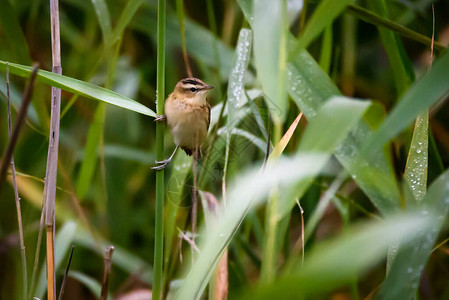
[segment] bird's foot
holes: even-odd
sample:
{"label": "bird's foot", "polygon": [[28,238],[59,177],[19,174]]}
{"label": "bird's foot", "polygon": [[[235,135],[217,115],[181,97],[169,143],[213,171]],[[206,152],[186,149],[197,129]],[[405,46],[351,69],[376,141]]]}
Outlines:
{"label": "bird's foot", "polygon": [[157,115],[154,121],[157,122],[165,122],[167,121],[167,117],[164,113],[163,115]]}
{"label": "bird's foot", "polygon": [[161,170],[165,168],[170,162],[172,158],[171,156],[169,159],[167,159],[160,161],[155,161],[156,165],[157,166],[151,167],[151,169],[156,170]]}

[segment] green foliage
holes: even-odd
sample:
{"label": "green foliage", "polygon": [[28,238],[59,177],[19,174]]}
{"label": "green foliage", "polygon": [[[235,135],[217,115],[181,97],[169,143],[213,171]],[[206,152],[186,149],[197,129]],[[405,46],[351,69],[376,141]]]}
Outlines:
{"label": "green foliage", "polygon": [[[14,153],[21,201],[27,258],[30,263],[35,250],[43,190],[49,122],[50,85],[62,89],[62,113],[56,203],[56,283],[59,291],[70,245],[76,245],[64,299],[88,299],[100,296],[105,246],[115,245],[108,293],[115,299],[140,287],[152,290],[155,298],[194,299],[213,297],[218,287],[228,285],[229,299],[297,299],[364,298],[371,294],[376,299],[447,299],[449,294],[443,267],[448,261],[446,217],[449,209],[448,136],[449,55],[444,44],[444,30],[449,24],[448,5],[443,1],[339,1],[245,0],[217,1],[69,0],[60,2],[63,76],[44,71],[51,65],[48,3],[43,1],[0,1],[0,119],[0,148],[5,150],[8,140],[6,117],[6,85],[4,73],[8,60],[14,121],[26,78],[30,77],[32,58],[41,64],[32,105]],[[189,245],[193,183],[192,158],[180,150],[164,172],[153,172],[154,159],[163,160],[174,146],[168,127],[152,119],[163,112],[165,98],[187,73],[182,51],[186,51],[194,76],[217,87],[207,95],[212,108],[209,135],[197,168],[203,210],[199,208],[196,246]],[[0,273],[0,299],[18,299],[26,288],[31,296],[45,299],[46,275],[42,249],[35,290],[20,286],[22,269],[17,241],[17,223],[11,184],[8,180],[0,195],[0,259],[5,266]],[[228,283],[209,282],[224,251],[228,254]],[[432,44],[432,2],[435,7],[437,40]],[[428,63],[431,43],[437,51],[431,68]]]}

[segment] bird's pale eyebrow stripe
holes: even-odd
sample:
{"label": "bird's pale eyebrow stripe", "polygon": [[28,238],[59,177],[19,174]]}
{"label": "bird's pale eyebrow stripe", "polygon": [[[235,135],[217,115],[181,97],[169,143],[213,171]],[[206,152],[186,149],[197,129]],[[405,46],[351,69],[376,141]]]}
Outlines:
{"label": "bird's pale eyebrow stripe", "polygon": [[186,84],[190,84],[198,86],[202,86],[203,84],[197,81],[189,79],[186,79],[181,81],[183,82],[181,83]]}

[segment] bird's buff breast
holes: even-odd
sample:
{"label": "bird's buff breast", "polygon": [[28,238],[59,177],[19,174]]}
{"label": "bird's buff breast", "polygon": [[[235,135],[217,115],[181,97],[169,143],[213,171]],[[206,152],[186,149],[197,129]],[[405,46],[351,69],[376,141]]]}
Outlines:
{"label": "bird's buff breast", "polygon": [[167,117],[167,122],[170,126],[172,135],[173,135],[175,144],[179,146],[191,149],[202,146],[205,140],[207,133],[207,125],[208,111],[204,109],[199,105],[193,105],[172,99],[166,102],[165,107],[165,113]]}

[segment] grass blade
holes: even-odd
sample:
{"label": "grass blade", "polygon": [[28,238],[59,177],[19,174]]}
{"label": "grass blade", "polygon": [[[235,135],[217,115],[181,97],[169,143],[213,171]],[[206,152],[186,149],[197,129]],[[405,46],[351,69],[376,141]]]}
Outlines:
{"label": "grass blade", "polygon": [[355,0],[342,0],[338,1],[330,0],[321,1],[308,22],[297,43],[294,50],[289,54],[289,57],[295,57],[302,49],[307,48],[310,43],[319,36],[319,35],[327,26],[333,22],[335,18],[339,16],[348,5],[353,3]]}
{"label": "grass blade", "polygon": [[447,170],[431,185],[425,198],[421,206],[421,212],[422,218],[429,222],[433,222],[432,227],[419,228],[415,229],[418,236],[410,245],[401,245],[390,267],[387,279],[384,282],[378,296],[379,299],[397,299],[402,298],[411,299],[415,298],[423,270],[432,250],[434,244],[438,235],[444,224],[445,219],[449,210],[449,171]]}
{"label": "grass blade", "polygon": [[[395,82],[396,89],[398,94],[402,95],[414,80],[414,71],[402,44],[399,38],[390,30],[378,27],[382,43],[386,51],[391,65],[391,69],[394,75],[393,78]],[[374,11],[378,12],[381,16],[386,17],[387,15],[387,8],[385,0],[371,0],[369,2]]]}
{"label": "grass blade", "polygon": [[[335,151],[335,155],[359,186],[366,194],[379,211],[383,214],[391,213],[399,208],[399,192],[391,165],[385,153],[378,152],[376,156],[368,156],[361,151],[361,145],[373,132],[371,126],[367,121],[363,120],[358,125],[346,138]],[[307,51],[304,50],[299,52],[297,56],[290,58],[287,69],[289,94],[297,105],[308,119],[312,119],[323,102],[332,96],[341,94],[337,87],[323,71]],[[239,4],[247,20],[251,23],[252,11],[251,1],[247,0],[239,0]],[[291,43],[295,43],[292,36],[290,36]],[[370,166],[376,166],[372,169]]]}
{"label": "grass blade", "polygon": [[109,44],[111,36],[111,22],[108,9],[105,1],[103,0],[91,0],[92,4],[93,4],[102,33],[103,38],[103,42],[106,48],[107,47],[111,44]]}
{"label": "grass blade", "polygon": [[[154,117],[157,115],[152,110],[137,102],[136,101],[112,91],[87,82],[65,76],[42,70],[38,71],[37,79],[44,83],[61,89],[70,92],[89,98],[96,100],[101,101],[149,116]],[[12,63],[9,63],[10,71],[12,73],[25,78],[29,77],[31,73],[31,68],[26,66]],[[6,62],[0,60],[0,70],[6,70]]]}
{"label": "grass blade", "polygon": [[[430,38],[403,26],[402,25],[385,18],[369,10],[364,8],[357,5],[348,5],[348,12],[352,14],[358,18],[368,23],[370,23],[378,27],[383,27],[391,30],[405,37],[418,42],[429,47],[431,46],[432,42]],[[434,45],[438,51],[442,51],[448,48],[437,41]]]}
{"label": "grass blade", "polygon": [[105,118],[105,114],[106,108],[104,105],[100,105],[96,109],[93,122],[89,128],[86,144],[84,150],[84,158],[82,162],[80,170],[78,174],[76,189],[76,193],[79,198],[83,199],[86,197],[88,190],[91,185],[93,176],[96,168],[98,155],[97,157],[99,143],[103,130]]}
{"label": "grass blade", "polygon": [[[254,21],[252,25],[254,36],[254,50],[255,64],[257,71],[257,79],[261,82],[271,114],[275,123],[278,124],[283,122],[287,109],[287,102],[285,82],[286,75],[287,47],[287,30],[286,5],[286,1],[259,0],[254,2]],[[267,26],[267,20],[271,20],[269,26]]]}
{"label": "grass blade", "polygon": [[246,71],[250,60],[252,40],[252,32],[248,29],[241,29],[236,48],[236,52],[234,55],[234,66],[229,77],[227,93],[227,102],[228,114],[226,128],[226,141],[225,158],[223,170],[223,177],[222,191],[225,196],[226,193],[226,180],[232,134],[239,122],[236,119],[236,111],[241,107],[245,97],[244,88],[244,80]]}
{"label": "grass blade", "polygon": [[[330,156],[334,150],[359,122],[363,115],[370,105],[370,102],[366,101],[353,100],[347,97],[335,96],[328,100],[319,111],[316,117],[312,119],[303,135],[298,151],[305,153],[321,153]],[[278,214],[283,217],[292,210],[295,204],[295,199],[300,198],[312,182],[312,177],[298,183],[294,191],[294,197],[282,197],[279,206]],[[325,160],[321,165],[316,167],[317,173],[324,166]]]}
{"label": "grass blade", "polygon": [[127,3],[117,22],[111,34],[111,44],[113,44],[117,43],[122,36],[123,32],[125,29],[129,24],[136,13],[138,9],[139,9],[143,2],[143,0],[133,0],[125,2]]}
{"label": "grass blade", "polygon": [[418,114],[424,111],[441,99],[445,97],[449,94],[449,81],[445,79],[449,78],[449,52],[447,52],[434,63],[432,69],[410,87],[387,117],[375,134],[366,144],[367,148],[374,145],[382,146],[383,145],[398,134],[414,120]]}
{"label": "grass blade", "polygon": [[[411,191],[413,195],[413,201],[406,204],[413,206],[422,202],[426,194],[427,188],[428,158],[428,122],[429,115],[427,111],[418,116],[416,121],[412,139],[407,160],[405,173],[404,174],[404,181],[407,191]],[[408,196],[406,199],[411,200]]]}
{"label": "grass blade", "polygon": [[[266,286],[260,286],[249,293],[243,295],[238,299],[247,299],[249,294],[254,299],[294,299],[307,296],[323,294],[323,293],[348,284],[359,274],[361,274],[380,261],[385,255],[386,251],[391,243],[399,239],[404,243],[412,241],[417,235],[422,236],[424,232],[430,230],[436,222],[430,218],[424,218],[420,215],[414,214],[396,215],[385,220],[354,225],[342,235],[329,241],[322,242],[312,249],[303,266],[297,268],[290,274],[286,274],[274,283]],[[398,297],[393,299],[402,299],[402,295]]]}
{"label": "grass blade", "polygon": [[[272,188],[280,186],[284,192],[288,194],[293,191],[297,191],[299,182],[303,183],[302,186],[306,187],[319,172],[329,157],[332,150],[357,122],[369,105],[369,102],[353,101],[337,97],[329,100],[320,112],[315,124],[311,124],[305,134],[303,146],[299,148],[302,154],[291,160],[280,160],[279,165],[273,164],[268,164],[264,172],[259,173],[257,168],[246,173],[242,178],[238,178],[229,194],[227,208],[223,215],[218,217],[219,223],[211,229],[206,230],[200,256],[189,273],[177,295],[178,299],[192,299],[200,296],[223,250],[228,244],[232,236],[242,221],[250,207],[261,203]],[[329,117],[333,125],[329,133],[330,141],[325,143],[314,142],[318,139],[312,137],[327,124]],[[279,207],[284,211],[291,203],[285,203]],[[316,155],[306,155],[306,151],[310,153],[320,153]],[[283,169],[290,163],[289,169]],[[308,167],[301,165],[305,163]],[[330,117],[333,113],[335,117]],[[314,163],[309,166],[310,162]]]}
{"label": "grass blade", "polygon": [[260,172],[260,167],[256,167],[246,172],[234,181],[227,198],[227,208],[222,216],[217,216],[217,223],[213,226],[201,231],[202,240],[199,246],[201,254],[186,275],[182,285],[175,295],[175,299],[195,299],[201,296],[216,265],[221,257],[222,251],[229,243],[232,237],[245,217],[249,209],[262,203],[272,188],[282,184],[283,188],[287,189],[300,180],[316,174],[316,165],[322,165],[322,160],[327,160],[327,155],[305,155],[301,154],[291,159],[281,158],[277,165],[271,164],[267,165],[264,172]]}
{"label": "grass blade", "polygon": [[[100,298],[101,292],[101,285],[99,281],[89,276],[77,271],[69,271],[69,277],[75,279],[84,285],[89,290],[90,290],[93,295],[98,299]],[[112,298],[108,296],[108,300]]]}

